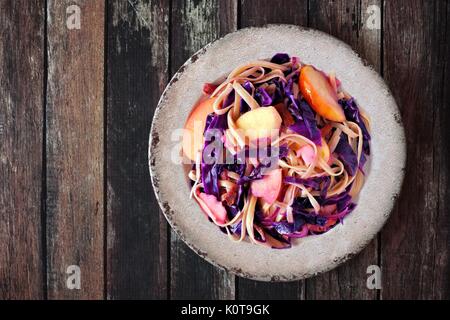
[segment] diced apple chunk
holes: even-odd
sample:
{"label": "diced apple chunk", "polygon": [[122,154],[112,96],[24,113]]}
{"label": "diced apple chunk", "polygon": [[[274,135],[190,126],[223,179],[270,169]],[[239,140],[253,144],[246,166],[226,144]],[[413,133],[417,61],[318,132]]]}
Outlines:
{"label": "diced apple chunk", "polygon": [[[310,145],[304,145],[297,150],[297,156],[302,158],[306,165],[310,165],[314,160],[314,150],[312,146]],[[330,158],[330,151],[328,145],[324,139],[322,137],[322,142],[320,146],[316,146],[319,156],[326,162],[328,162]]]}
{"label": "diced apple chunk", "polygon": [[226,222],[227,214],[226,210],[222,203],[216,199],[215,195],[211,195],[204,193],[199,193],[199,198],[205,203],[200,205],[207,215],[209,216],[208,211],[211,213],[215,221],[220,224],[224,224]]}
{"label": "diced apple chunk", "polygon": [[273,204],[277,199],[281,189],[282,185],[282,169],[276,169],[271,171],[267,174],[261,179],[252,181],[251,184],[251,192],[254,196],[262,198],[264,202],[269,204]]}
{"label": "diced apple chunk", "polygon": [[247,112],[242,115],[238,119],[236,123],[238,128],[244,130],[244,134],[252,141],[257,140],[260,138],[271,137],[275,130],[277,130],[281,127],[282,120],[279,114],[275,108],[271,106],[267,107],[261,107]]}

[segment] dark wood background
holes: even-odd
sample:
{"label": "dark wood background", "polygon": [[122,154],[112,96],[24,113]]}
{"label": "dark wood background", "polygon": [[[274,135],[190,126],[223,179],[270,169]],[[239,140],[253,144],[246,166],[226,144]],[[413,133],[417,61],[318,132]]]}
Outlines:
{"label": "dark wood background", "polygon": [[[71,0],[46,1],[28,0],[0,0],[0,299],[124,299],[135,298],[186,299],[388,299],[401,298],[424,299],[450,299],[450,193],[449,189],[450,137],[450,5],[447,1],[319,0],[287,1],[259,0],[117,1]],[[188,57],[207,43],[239,28],[264,25],[268,23],[289,23],[323,30],[347,42],[385,78],[400,108],[407,136],[408,156],[404,187],[389,221],[378,237],[358,256],[331,272],[303,281],[287,283],[262,283],[239,278],[216,268],[199,258],[171,232],[160,212],[151,187],[147,162],[148,137],[153,113],[160,95],[171,76]],[[383,289],[373,291],[366,288],[366,267],[374,264],[381,266]],[[66,8],[73,3],[81,7],[81,30],[66,29]],[[66,289],[66,267],[75,264],[81,267],[81,290]],[[369,5],[379,5],[382,24],[378,31],[365,26]]]}

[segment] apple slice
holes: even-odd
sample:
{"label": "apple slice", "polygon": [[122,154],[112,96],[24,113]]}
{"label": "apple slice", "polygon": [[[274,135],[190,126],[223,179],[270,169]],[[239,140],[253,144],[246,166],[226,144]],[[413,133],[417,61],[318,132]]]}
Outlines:
{"label": "apple slice", "polygon": [[183,152],[190,160],[195,161],[196,155],[198,151],[202,149],[203,145],[203,133],[207,116],[214,111],[213,109],[213,105],[215,98],[208,98],[204,100],[197,104],[191,112],[186,122],[184,127],[183,138]]}
{"label": "apple slice", "polygon": [[209,217],[208,211],[211,213],[214,219],[217,223],[222,224],[226,223],[227,213],[225,208],[221,202],[217,200],[215,196],[204,193],[199,193],[199,198],[205,203],[200,205],[207,215]]}
{"label": "apple slice", "polygon": [[249,138],[252,141],[262,138],[268,137],[272,136],[273,130],[276,130],[280,128],[282,120],[279,114],[275,108],[271,106],[267,107],[262,107],[254,109],[245,113],[237,119],[236,123],[238,128],[244,130],[245,136]]}
{"label": "apple slice", "polygon": [[271,171],[267,174],[261,179],[252,181],[251,184],[251,192],[254,196],[262,198],[264,202],[269,204],[273,204],[277,199],[281,189],[282,185],[282,169],[276,169]]}
{"label": "apple slice", "polygon": [[327,119],[332,121],[341,122],[345,121],[345,115],[342,108],[339,104],[337,95],[326,77],[320,72],[310,65],[306,65],[301,70],[299,80],[299,87],[302,94],[305,99],[318,114]]}

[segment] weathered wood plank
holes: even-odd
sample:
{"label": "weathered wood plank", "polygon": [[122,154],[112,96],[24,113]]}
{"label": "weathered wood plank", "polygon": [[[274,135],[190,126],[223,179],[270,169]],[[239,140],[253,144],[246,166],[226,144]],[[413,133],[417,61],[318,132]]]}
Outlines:
{"label": "weathered wood plank", "polygon": [[0,299],[44,299],[44,273],[41,219],[42,169],[43,167],[43,133],[44,53],[44,38],[45,10],[42,1],[0,1]]}
{"label": "weathered wood plank", "polygon": [[381,23],[381,0],[356,0],[346,1],[342,0],[330,1],[310,0],[309,15],[309,26],[330,34],[349,44],[352,48],[376,70],[380,72],[381,56],[380,58],[382,26],[378,29],[372,22],[379,18]]}
{"label": "weathered wood plank", "polygon": [[241,12],[239,13],[240,19],[240,27],[262,26],[266,24],[291,24],[303,26],[307,26],[307,0],[295,0],[287,2],[280,0],[272,1],[274,0],[240,0],[240,6]]}
{"label": "weathered wood plank", "polygon": [[297,299],[303,300],[305,297],[305,281],[299,281],[279,283],[275,283],[255,281],[239,277],[238,282],[237,298],[240,300],[299,300]]}
{"label": "weathered wood plank", "polygon": [[[100,1],[49,1],[47,10],[48,46],[48,84],[46,114],[47,138],[47,203],[48,293],[50,299],[97,299],[103,297],[104,250],[103,243],[104,200],[103,185],[103,137],[104,125],[103,121],[104,25],[104,3]],[[81,270],[81,290],[69,290],[66,285],[67,277],[66,270],[69,265],[78,265]],[[67,7],[76,4],[81,10],[81,29],[67,29],[66,20],[71,14],[66,13]]]}
{"label": "weathered wood plank", "polygon": [[[343,0],[328,2],[316,0],[310,0],[309,21],[310,27],[324,31],[342,40],[351,46],[365,59],[373,66],[375,70],[380,71],[381,59],[381,30],[372,25],[372,19],[381,19],[381,16],[376,16],[378,12],[372,13],[369,6],[373,5],[381,9],[381,1],[360,1],[356,0],[348,1]],[[329,272],[307,280],[307,299],[377,299],[377,290],[371,290],[366,287],[367,276],[366,272],[369,265],[378,265],[378,242],[375,238],[361,253],[343,265]]]}
{"label": "weathered wood plank", "polygon": [[150,183],[147,158],[148,140],[152,117],[160,95],[168,80],[169,8],[169,0],[135,1],[125,1],[117,0],[109,3],[108,12],[107,67],[107,219],[107,295],[108,299],[163,299],[167,297],[167,222],[161,214]]}
{"label": "weathered wood plank", "polygon": [[[240,26],[244,27],[257,26],[261,26],[267,24],[274,24],[278,23],[299,25],[303,26],[307,26],[307,1],[298,0],[289,2],[281,1],[272,1],[266,0],[262,1],[250,0],[241,0]],[[259,282],[246,279],[240,278],[238,282],[238,299],[304,299],[304,281],[300,281],[287,283],[273,283]]]}
{"label": "weathered wood plank", "polygon": [[383,289],[380,296],[384,299],[450,299],[450,263],[449,259],[450,229],[449,200],[450,202],[449,178],[450,148],[448,144],[450,136],[450,78],[450,46],[449,42],[450,28],[450,4],[446,1],[386,1],[385,13],[384,54],[384,71],[385,77],[400,107],[406,132],[408,157],[403,189],[397,207],[382,233],[382,255]]}
{"label": "weathered wood plank", "polygon": [[[190,0],[188,1],[173,1],[172,6],[171,52],[171,73],[173,74],[185,61],[191,55],[205,45],[223,35],[236,29],[237,25],[236,18],[237,0],[223,1]],[[170,236],[171,240],[171,284],[170,297],[174,299],[233,299],[235,294],[234,276],[218,269],[203,260],[188,248],[172,231]]]}

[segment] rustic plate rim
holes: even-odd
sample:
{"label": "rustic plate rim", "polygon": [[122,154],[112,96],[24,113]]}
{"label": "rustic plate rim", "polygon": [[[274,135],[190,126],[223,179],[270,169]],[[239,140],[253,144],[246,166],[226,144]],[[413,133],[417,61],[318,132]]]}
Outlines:
{"label": "rustic plate rim", "polygon": [[327,33],[316,29],[290,24],[268,24],[258,27],[248,27],[240,29],[222,36],[215,40],[210,42],[190,56],[176,72],[168,83],[163,91],[159,100],[153,116],[149,136],[148,159],[149,171],[154,193],[160,208],[170,226],[181,240],[192,250],[198,255],[213,265],[225,271],[238,276],[258,281],[271,282],[285,282],[302,280],[314,276],[327,272],[344,263],[362,251],[375,237],[368,238],[361,242],[359,248],[353,248],[352,252],[349,253],[318,271],[305,274],[293,274],[289,277],[282,277],[260,276],[244,272],[240,269],[230,268],[213,259],[186,238],[180,228],[174,224],[170,212],[172,209],[163,200],[160,195],[158,175],[153,162],[152,151],[159,143],[159,135],[155,130],[155,124],[161,110],[162,105],[170,89],[183,73],[186,67],[192,64],[197,60],[199,56],[206,52],[208,48],[227,37],[228,35],[233,34],[276,27],[285,27],[292,28],[305,32],[309,31],[321,34],[338,42],[349,50],[353,51],[355,58],[360,60],[362,64],[372,72],[377,74],[388,94],[393,100],[397,110],[395,115],[400,131],[403,150],[402,155],[399,180],[395,186],[394,200],[390,202],[389,211],[385,214],[385,218],[378,231],[382,230],[392,213],[395,204],[399,196],[404,179],[407,158],[405,134],[402,118],[397,104],[391,91],[384,80],[368,61],[363,58],[346,43],[339,39]]}

